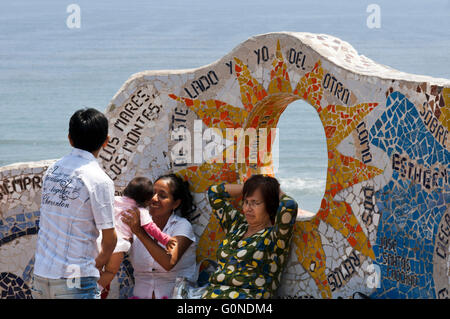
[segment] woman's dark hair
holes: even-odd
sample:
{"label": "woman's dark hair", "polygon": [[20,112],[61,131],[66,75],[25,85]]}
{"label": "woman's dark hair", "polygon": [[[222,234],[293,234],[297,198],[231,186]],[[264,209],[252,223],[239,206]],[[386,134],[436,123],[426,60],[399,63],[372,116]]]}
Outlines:
{"label": "woman's dark hair", "polygon": [[182,217],[188,218],[190,214],[196,210],[196,206],[193,201],[193,198],[189,189],[189,182],[185,181],[180,177],[172,173],[166,175],[160,176],[155,182],[155,183],[160,180],[163,180],[167,182],[171,192],[171,194],[175,201],[179,199],[181,200],[181,203],[177,209],[179,209]]}
{"label": "woman's dark hair", "polygon": [[137,205],[140,207],[146,207],[146,202],[152,198],[153,194],[153,185],[150,179],[143,177],[134,177],[129,183],[124,190],[123,193],[124,196],[131,198],[136,201]]}
{"label": "woman's dark hair", "polygon": [[268,176],[258,174],[252,176],[244,183],[243,190],[243,197],[244,201],[248,196],[254,195],[253,194],[258,188],[262,195],[265,206],[271,220],[273,224],[279,205],[280,184],[275,178]]}
{"label": "woman's dark hair", "polygon": [[70,119],[69,126],[69,134],[75,148],[78,148],[90,152],[98,150],[106,140],[108,133],[108,120],[104,114],[97,110],[92,108],[84,108],[75,112]]}

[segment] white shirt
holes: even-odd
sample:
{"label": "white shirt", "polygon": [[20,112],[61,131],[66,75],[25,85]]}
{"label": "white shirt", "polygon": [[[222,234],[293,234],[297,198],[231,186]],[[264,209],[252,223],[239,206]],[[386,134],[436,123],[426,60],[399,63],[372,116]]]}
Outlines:
{"label": "white shirt", "polygon": [[130,251],[130,260],[134,270],[135,283],[134,290],[134,295],[140,298],[151,299],[154,291],[155,298],[159,299],[164,298],[171,298],[177,277],[185,277],[191,280],[196,280],[196,240],[191,223],[186,219],[177,215],[173,212],[163,230],[163,232],[171,236],[183,236],[191,240],[192,243],[175,266],[170,271],[166,271],[150,254],[140,240],[134,235],[133,242]]}
{"label": "white shirt", "polygon": [[94,156],[89,152],[75,148],[70,153],[49,167],[43,179],[39,229],[35,258],[34,273],[39,276],[52,279],[90,276],[99,277],[99,272],[95,267],[95,258],[99,255],[96,240],[99,235],[99,230],[114,228],[113,210],[114,196],[114,185],[112,181],[102,169]]}

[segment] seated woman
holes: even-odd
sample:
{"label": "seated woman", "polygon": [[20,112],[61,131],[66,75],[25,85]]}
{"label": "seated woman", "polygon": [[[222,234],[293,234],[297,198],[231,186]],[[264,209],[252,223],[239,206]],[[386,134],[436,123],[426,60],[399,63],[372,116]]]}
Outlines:
{"label": "seated woman", "polygon": [[196,278],[192,278],[196,272],[196,240],[191,223],[186,218],[196,209],[187,184],[179,177],[173,174],[158,177],[153,186],[154,194],[150,202],[149,210],[153,221],[163,232],[176,239],[176,244],[169,254],[164,247],[151,237],[147,233],[141,226],[139,209],[128,210],[123,215],[122,219],[130,228],[134,235],[130,251],[130,260],[134,270],[135,283],[134,290],[134,296],[138,298],[155,298],[160,299],[171,298],[177,277],[185,277],[195,282]]}
{"label": "seated woman", "polygon": [[[293,199],[283,193],[277,180],[269,176],[253,175],[243,185],[231,184],[223,184],[211,186],[208,191],[209,200],[212,207],[226,236],[217,251],[218,266],[216,270],[210,277],[208,286],[202,298],[247,298],[256,299],[273,297],[280,283],[282,272],[288,256],[298,205]],[[242,213],[234,208],[230,202],[230,197],[238,197],[243,196],[243,208]]]}

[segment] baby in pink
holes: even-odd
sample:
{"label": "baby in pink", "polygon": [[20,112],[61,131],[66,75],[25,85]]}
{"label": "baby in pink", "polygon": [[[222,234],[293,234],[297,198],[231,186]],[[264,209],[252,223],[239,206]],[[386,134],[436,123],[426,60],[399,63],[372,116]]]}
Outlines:
{"label": "baby in pink", "polygon": [[[102,290],[110,284],[119,269],[125,253],[129,251],[133,235],[129,227],[121,219],[123,212],[138,206],[140,213],[141,225],[148,234],[166,247],[168,253],[170,253],[177,243],[176,239],[162,232],[157,225],[153,222],[148,210],[143,207],[148,207],[153,194],[153,187],[152,183],[148,178],[142,177],[135,177],[126,187],[123,192],[123,196],[115,196],[114,209],[114,214],[115,228],[117,236],[117,244],[110,259],[100,274],[100,278],[98,282],[99,288]],[[101,242],[100,236],[97,242]]]}
{"label": "baby in pink", "polygon": [[172,237],[162,232],[156,224],[152,220],[148,210],[145,208],[139,206],[134,199],[124,196],[115,196],[114,209],[115,228],[118,240],[114,252],[127,252],[130,248],[131,245],[132,233],[130,229],[121,219],[123,212],[136,206],[139,208],[140,214],[141,225],[148,234],[162,244],[167,247],[168,244]]}

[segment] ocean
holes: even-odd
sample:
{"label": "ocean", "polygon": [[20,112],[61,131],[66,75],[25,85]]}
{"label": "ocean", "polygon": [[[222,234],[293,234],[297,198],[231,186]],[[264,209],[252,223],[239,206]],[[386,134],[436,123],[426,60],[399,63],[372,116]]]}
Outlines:
{"label": "ocean", "polygon": [[[350,43],[360,53],[377,62],[405,72],[450,79],[449,57],[450,47],[450,0],[410,1],[362,0],[340,1],[332,0],[312,1],[288,0],[266,1],[239,1],[175,0],[157,1],[145,0],[127,1],[47,0],[33,1],[15,0],[1,3],[0,18],[0,167],[14,163],[58,158],[66,154],[70,149],[67,139],[68,120],[73,112],[82,107],[94,107],[103,111],[124,82],[134,73],[147,70],[196,68],[216,61],[251,36],[271,32],[292,31],[330,34]],[[311,106],[301,101],[291,103],[281,117],[278,127],[280,160],[277,174],[283,189],[294,197],[305,210],[316,211],[320,205],[325,186],[327,157],[324,131],[317,114]],[[69,29],[66,23],[68,17],[67,6],[77,4],[81,10],[81,28]],[[368,28],[367,20],[371,13],[366,10],[370,4],[377,4],[380,10],[380,28]]]}

